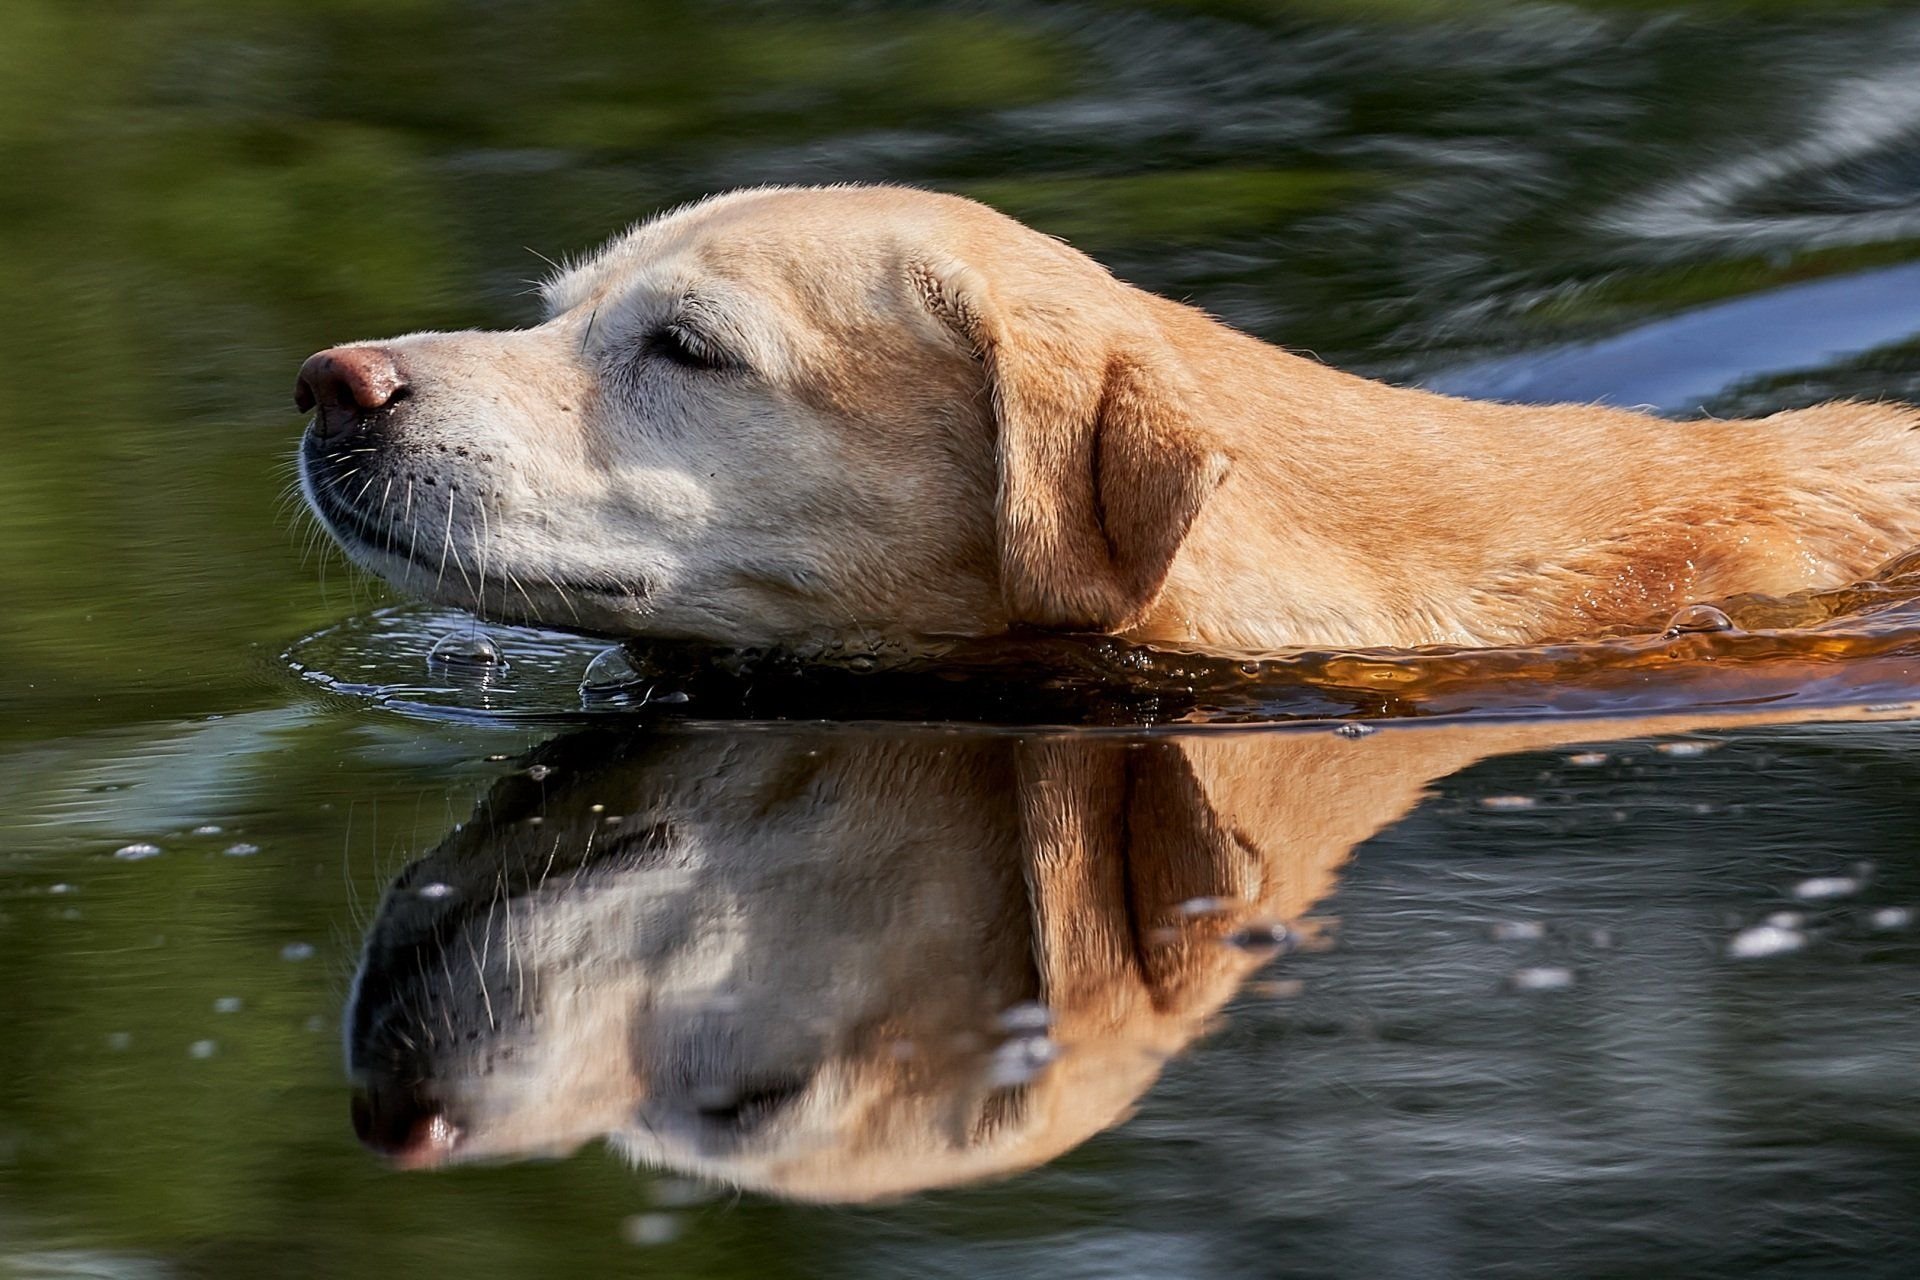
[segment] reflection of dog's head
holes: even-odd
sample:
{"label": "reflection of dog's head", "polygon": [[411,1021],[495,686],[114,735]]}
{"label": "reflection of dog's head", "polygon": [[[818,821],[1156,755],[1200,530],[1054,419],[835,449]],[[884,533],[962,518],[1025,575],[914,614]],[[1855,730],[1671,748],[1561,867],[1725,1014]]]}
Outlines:
{"label": "reflection of dog's head", "polygon": [[[1696,717],[1387,728],[1357,741],[1327,732],[1202,733],[1131,740],[1093,735],[794,729],[562,738],[494,790],[476,816],[394,882],[368,939],[347,1025],[360,1135],[403,1167],[566,1151],[604,1135],[638,1160],[801,1199],[865,1199],[1019,1170],[1063,1152],[1124,1116],[1169,1057],[1197,1037],[1263,954],[1234,944],[1251,923],[1293,924],[1329,891],[1350,850],[1415,805],[1427,784],[1491,753],[1700,727]],[[1846,712],[1786,709],[1719,723],[1842,717]]]}
{"label": "reflection of dog's head", "polygon": [[369,937],[348,1023],[361,1136],[404,1166],[569,1150],[602,1134],[641,1160],[796,1197],[866,1199],[1033,1165],[1121,1118],[1170,1055],[1195,1036],[1259,957],[1222,941],[1248,914],[1291,915],[1324,893],[1333,871],[1292,849],[1275,858],[1207,798],[1218,752],[1195,740],[1132,745],[1101,739],[767,732],[729,738],[691,734],[624,753],[593,736],[547,749],[533,771],[502,782],[475,818],[397,878]]}

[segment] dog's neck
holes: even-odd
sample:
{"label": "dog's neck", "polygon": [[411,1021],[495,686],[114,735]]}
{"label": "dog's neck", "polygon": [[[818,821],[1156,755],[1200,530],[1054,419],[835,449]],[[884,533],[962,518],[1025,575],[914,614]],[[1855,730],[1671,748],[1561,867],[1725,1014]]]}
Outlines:
{"label": "dog's neck", "polygon": [[1169,341],[1195,371],[1203,418],[1233,443],[1231,471],[1194,524],[1157,602],[1130,638],[1231,649],[1522,643],[1658,624],[1687,603],[1740,591],[1785,593],[1850,582],[1920,541],[1920,416],[1905,406],[1838,404],[1752,422],[1673,422],[1598,406],[1507,406],[1460,400],[1360,379],[1237,333],[1190,308],[1151,299]]}

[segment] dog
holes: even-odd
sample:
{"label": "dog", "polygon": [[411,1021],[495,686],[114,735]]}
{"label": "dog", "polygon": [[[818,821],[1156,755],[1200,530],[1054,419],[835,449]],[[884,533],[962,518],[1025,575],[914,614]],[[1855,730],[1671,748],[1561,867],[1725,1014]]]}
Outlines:
{"label": "dog", "polygon": [[401,1169],[563,1154],[602,1138],[633,1161],[801,1201],[867,1201],[1010,1174],[1049,1160],[1126,1118],[1169,1061],[1212,1027],[1221,1008],[1282,943],[1315,938],[1314,912],[1335,887],[1354,849],[1417,805],[1431,783],[1492,754],[1710,727],[1876,716],[1778,707],[1738,715],[1388,726],[1357,740],[1324,731],[1187,733],[1142,740],[1076,733],[975,734],[908,728],[774,726],[748,735],[699,730],[580,732],[545,745],[494,786],[471,817],[395,878],[371,925],[345,1020],[357,1135]]}
{"label": "dog", "polygon": [[1224,652],[1385,646],[1522,644],[1646,628],[1691,603],[1742,593],[1782,594],[1847,584],[1920,541],[1920,413],[1903,405],[1842,402],[1753,421],[1672,422],[1597,406],[1526,407],[1477,402],[1368,381],[1268,345],[1188,307],[1130,287],[1069,246],[958,196],[881,186],[756,189],[721,195],[644,222],[545,284],[545,320],[524,331],[417,334],[319,351],[301,367],[295,403],[314,414],[299,452],[305,497],[353,560],[403,590],[489,617],[615,635],[795,649],[931,636],[991,637],[1024,625]]}

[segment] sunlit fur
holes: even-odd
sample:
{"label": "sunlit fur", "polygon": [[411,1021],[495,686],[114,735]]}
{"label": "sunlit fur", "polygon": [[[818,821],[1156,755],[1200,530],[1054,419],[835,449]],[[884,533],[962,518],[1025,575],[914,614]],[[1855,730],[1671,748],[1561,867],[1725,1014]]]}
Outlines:
{"label": "sunlit fur", "polygon": [[[527,331],[415,334],[389,341],[414,391],[343,494],[391,539],[383,551],[334,523],[354,559],[408,591],[496,616],[626,634],[804,646],[930,634],[991,635],[1022,622],[1224,649],[1533,641],[1658,622],[1679,605],[1738,592],[1781,593],[1851,581],[1920,541],[1920,418],[1906,407],[1846,402],[1751,422],[1673,422],[1592,406],[1506,407],[1386,386],[1298,357],[1123,283],[1071,248],[966,199],[889,186],[737,191],[646,221],[548,282],[548,319]],[[649,338],[666,323],[690,325],[726,355],[722,370],[693,370],[659,357]],[[306,468],[306,486],[345,484]]]}

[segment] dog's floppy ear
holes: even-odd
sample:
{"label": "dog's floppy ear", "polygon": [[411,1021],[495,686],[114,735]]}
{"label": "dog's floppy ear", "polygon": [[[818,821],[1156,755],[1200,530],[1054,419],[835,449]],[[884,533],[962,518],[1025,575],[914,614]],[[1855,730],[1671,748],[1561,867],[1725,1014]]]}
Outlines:
{"label": "dog's floppy ear", "polygon": [[[1124,1027],[1145,1035],[1156,1022],[1177,1035],[1190,1035],[1230,994],[1255,961],[1220,941],[1267,892],[1264,856],[1213,808],[1178,741],[1131,744],[1060,737],[1021,743],[1016,758],[1019,809],[1042,998],[1065,1023],[1082,1033],[1107,1034]],[[1183,904],[1215,900],[1222,908],[1183,915]]]}
{"label": "dog's floppy ear", "polygon": [[1002,590],[1012,620],[1057,628],[1121,631],[1141,621],[1158,598],[1176,554],[1204,503],[1225,477],[1228,463],[1196,420],[1190,377],[1148,317],[1124,317],[1124,307],[1076,306],[1071,286],[1057,297],[1016,300],[994,290],[977,270],[958,264],[915,264],[910,270],[914,287],[930,310],[984,363],[997,431],[998,493],[996,515]]}

